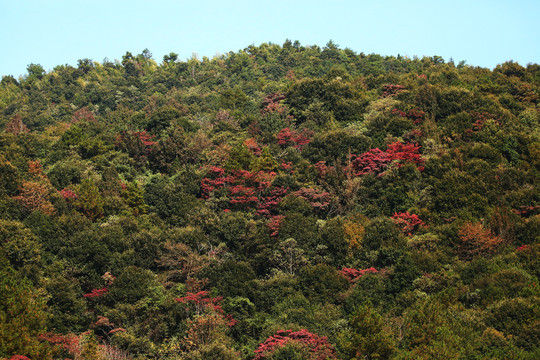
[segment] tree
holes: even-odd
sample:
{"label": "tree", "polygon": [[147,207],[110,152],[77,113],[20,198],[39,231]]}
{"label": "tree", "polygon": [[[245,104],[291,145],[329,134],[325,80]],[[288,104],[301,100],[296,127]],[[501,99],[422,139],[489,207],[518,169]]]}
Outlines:
{"label": "tree", "polygon": [[422,228],[426,227],[425,223],[415,214],[411,214],[407,211],[405,212],[395,213],[392,217],[395,223],[401,230],[405,234],[411,236],[413,232],[414,232]]}
{"label": "tree", "polygon": [[52,215],[54,212],[54,208],[49,199],[50,188],[47,184],[31,181],[24,181],[19,189],[20,194],[13,198],[28,212],[39,211],[47,215]]}
{"label": "tree", "polygon": [[164,63],[168,63],[167,64],[176,62],[178,58],[178,54],[172,52],[167,55],[164,55],[163,59]]}
{"label": "tree", "polygon": [[307,263],[307,259],[304,255],[304,250],[299,247],[295,239],[289,237],[288,239],[281,241],[279,245],[279,250],[274,251],[273,259],[279,269],[290,275],[295,275],[298,268]]}
{"label": "tree", "polygon": [[158,143],[153,141],[154,135],[147,134],[146,130],[133,132],[124,131],[117,135],[115,146],[120,150],[124,151],[136,161],[136,163],[142,166],[146,165],[148,161],[148,157]]}
{"label": "tree", "polygon": [[84,179],[81,184],[76,187],[75,192],[77,194],[77,198],[73,202],[75,207],[90,219],[94,220],[102,217],[104,213],[103,212],[104,201],[97,186],[95,184],[92,179]]}
{"label": "tree", "polygon": [[[255,351],[256,356],[253,360],[276,359],[308,359],[312,360],[323,359],[337,359],[337,355],[334,348],[328,341],[326,337],[322,337],[316,334],[311,333],[305,329],[297,331],[287,330],[280,330],[274,335],[266,339]],[[301,355],[299,356],[298,351]]]}
{"label": "tree", "polygon": [[276,160],[272,156],[268,147],[264,147],[260,156],[255,160],[253,160],[253,163],[252,170],[257,172],[258,171],[264,171],[266,172],[273,171],[277,168],[277,164]]}
{"label": "tree", "polygon": [[0,194],[10,195],[14,195],[19,187],[21,181],[18,169],[9,161],[3,156],[5,155],[0,154]]}
{"label": "tree", "polygon": [[52,215],[54,212],[54,208],[49,200],[52,186],[48,178],[43,172],[41,164],[39,161],[28,161],[28,171],[30,175],[30,180],[23,182],[19,189],[19,195],[13,197],[23,208],[26,212],[40,211],[47,215]]}
{"label": "tree", "polygon": [[135,216],[144,214],[147,212],[148,206],[144,201],[144,189],[140,187],[137,183],[131,182],[126,185],[122,192],[122,196],[131,210]]}
{"label": "tree", "polygon": [[21,223],[17,221],[0,220],[0,243],[1,245],[0,256],[5,256],[13,268],[22,272],[23,275],[29,275],[33,278],[38,275],[37,267],[41,261],[41,246],[36,237],[31,230],[27,228]]}
{"label": "tree", "polygon": [[51,350],[47,343],[38,341],[38,336],[45,332],[47,315],[45,311],[45,298],[38,291],[34,290],[28,282],[17,277],[11,268],[3,266],[0,270],[0,357],[4,358],[16,355],[23,355],[33,359],[52,359]]}
{"label": "tree", "polygon": [[355,313],[350,316],[348,321],[349,327],[347,330],[340,333],[338,340],[338,346],[340,353],[344,355],[344,359],[389,359],[396,350],[392,334],[385,325],[380,314],[372,308],[370,304],[365,304],[360,306],[356,309]]}
{"label": "tree", "polygon": [[477,256],[489,256],[495,253],[503,242],[502,238],[493,234],[489,229],[485,229],[481,223],[476,223],[466,222],[459,230],[458,234],[461,242],[458,249],[461,259],[469,260]]}
{"label": "tree", "polygon": [[26,133],[30,132],[30,131],[26,125],[24,124],[20,115],[15,115],[7,125],[5,130],[7,133],[11,133],[17,135],[22,133]]}
{"label": "tree", "polygon": [[32,63],[27,66],[28,78],[29,79],[37,79],[41,80],[44,76],[45,75],[45,71],[41,65]]}

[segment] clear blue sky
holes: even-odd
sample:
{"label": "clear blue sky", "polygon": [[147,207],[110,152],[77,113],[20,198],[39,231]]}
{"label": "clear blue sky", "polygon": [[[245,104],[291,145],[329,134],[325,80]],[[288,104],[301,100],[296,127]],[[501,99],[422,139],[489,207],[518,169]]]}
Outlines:
{"label": "clear blue sky", "polygon": [[540,0],[458,0],[450,1],[428,0],[335,0],[331,1],[277,0],[263,1],[251,0],[229,1],[191,0],[100,0],[0,0],[0,28],[2,53],[0,57],[0,75],[12,74],[16,77],[26,73],[26,66],[31,63],[39,63],[48,71],[61,64],[77,65],[77,59],[88,58],[100,62],[106,57],[110,60],[120,59],[127,50],[136,55],[148,47],[157,62],[161,62],[164,54],[177,52],[182,60],[189,58],[195,53],[202,57],[242,49],[249,45],[267,42],[282,44],[286,39],[299,40],[302,45],[318,45],[322,47],[331,39],[342,48],[349,48],[357,52],[374,53],[385,55],[429,56],[438,55],[447,60],[451,57],[456,61],[466,60],[467,64],[492,68],[505,61],[514,60],[523,65],[540,62]]}

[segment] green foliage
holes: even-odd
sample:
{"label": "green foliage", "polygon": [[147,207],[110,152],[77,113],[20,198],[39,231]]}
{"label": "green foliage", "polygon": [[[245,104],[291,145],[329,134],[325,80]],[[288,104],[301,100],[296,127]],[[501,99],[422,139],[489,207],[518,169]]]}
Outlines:
{"label": "green foliage", "polygon": [[[253,359],[259,342],[280,330],[304,328],[327,338],[344,359],[491,358],[539,359],[538,334],[540,234],[540,143],[538,97],[540,66],[505,62],[493,70],[447,61],[438,56],[416,58],[358,53],[329,42],[325,47],[307,46],[288,40],[282,45],[267,43],[210,58],[182,60],[172,52],[158,65],[147,48],[139,54],[127,52],[120,61],[80,59],[77,66],[60,65],[47,73],[40,64],[28,64],[28,74],[22,78],[2,77],[0,90],[0,358],[23,355],[33,359],[67,358],[196,359]],[[316,358],[316,354],[298,342],[288,342],[270,355],[276,359]],[[404,213],[421,220],[424,225],[406,232],[398,221]],[[397,144],[406,144],[414,153],[393,151]],[[247,174],[267,175],[262,181]],[[343,274],[362,274],[354,279]]]}
{"label": "green foliage", "polygon": [[8,266],[2,265],[0,272],[0,357],[7,358],[17,355],[23,355],[31,358],[48,359],[52,359],[51,355],[51,351],[48,345],[38,340],[38,335],[40,335],[47,329],[45,328],[47,316],[45,312],[45,300],[42,293],[32,287],[26,280],[18,278],[13,270]]}
{"label": "green foliage", "polygon": [[39,275],[41,259],[41,246],[32,232],[21,223],[16,221],[0,220],[0,241],[2,248],[0,254],[8,260],[11,267],[19,271],[23,276],[27,276],[31,279],[36,280]]}
{"label": "green foliage", "polygon": [[394,341],[390,332],[384,325],[382,317],[369,305],[362,305],[356,309],[354,313],[350,316],[348,321],[349,329],[340,334],[339,341],[340,350],[345,359],[389,359],[395,351]]}
{"label": "green foliage", "polygon": [[292,86],[287,94],[286,103],[291,109],[292,115],[296,118],[299,123],[306,121],[309,114],[310,106],[314,103],[321,102],[323,111],[330,111],[338,122],[351,122],[358,121],[367,101],[363,91],[350,84],[338,79],[334,79],[330,81],[326,81],[322,79],[306,79],[296,83]]}
{"label": "green foliage", "polygon": [[244,144],[240,144],[234,148],[230,151],[228,160],[225,165],[225,169],[230,171],[239,170],[244,170],[248,171],[251,169],[251,165],[255,162],[254,156]]}
{"label": "green foliage", "polygon": [[78,195],[74,202],[74,206],[82,213],[90,219],[92,220],[101,218],[104,215],[103,212],[104,201],[100,193],[99,189],[91,179],[87,179],[82,181],[80,185],[76,187],[75,192]]}
{"label": "green foliage", "polygon": [[380,217],[378,218],[372,219],[366,227],[363,242],[363,247],[367,250],[378,250],[383,247],[398,247],[402,244],[400,232],[391,219],[384,217]]}
{"label": "green foliage", "polygon": [[153,296],[155,289],[159,286],[152,272],[134,266],[130,266],[125,268],[121,274],[117,278],[110,287],[108,298],[115,303],[133,303],[145,297]]}
{"label": "green foliage", "polygon": [[540,318],[540,309],[539,307],[540,301],[538,297],[533,297],[528,299],[517,297],[519,298],[504,300],[494,303],[486,311],[486,324],[502,332],[506,335],[512,335],[517,345],[528,350],[532,350],[539,346],[537,340],[540,334],[538,326],[538,322]]}
{"label": "green foliage", "polygon": [[10,163],[1,153],[0,155],[0,194],[10,196],[15,195],[17,190],[20,185],[20,176],[17,168]]}

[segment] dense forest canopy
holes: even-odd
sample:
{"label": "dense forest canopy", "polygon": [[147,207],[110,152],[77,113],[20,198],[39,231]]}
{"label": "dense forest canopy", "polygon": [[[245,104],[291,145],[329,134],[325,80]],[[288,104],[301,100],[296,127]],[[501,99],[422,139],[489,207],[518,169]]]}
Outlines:
{"label": "dense forest canopy", "polygon": [[0,88],[0,359],[337,359],[486,358],[537,359],[540,355],[540,192],[539,65],[507,62],[491,70],[433,57],[416,58],[370,55],[340,48],[331,41],[323,48],[287,41],[283,45],[263,44],[209,59],[193,57],[183,62],[172,52],[159,63],[147,49],[136,55],[128,52],[117,62],[81,59],[76,66],[60,65],[47,73],[39,64],[30,64],[24,77],[3,76]]}

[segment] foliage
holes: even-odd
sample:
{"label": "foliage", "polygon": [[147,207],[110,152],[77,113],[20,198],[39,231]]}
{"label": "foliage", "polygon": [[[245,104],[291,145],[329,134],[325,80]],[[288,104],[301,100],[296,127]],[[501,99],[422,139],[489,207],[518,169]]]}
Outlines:
{"label": "foliage", "polygon": [[80,59],[76,66],[60,65],[46,72],[40,64],[28,64],[28,74],[20,78],[3,76],[0,88],[0,358],[61,359],[179,359],[468,358],[538,358],[538,316],[540,240],[540,198],[539,65],[507,62],[490,70],[433,57],[380,56],[341,48],[331,41],[322,47],[287,40],[283,45],[266,43],[213,57],[183,59],[172,52],[159,64],[147,49],[138,54],[127,52],[119,61]]}
{"label": "foliage", "polygon": [[10,267],[2,269],[0,279],[0,356],[5,357],[26,356],[31,358],[52,359],[50,347],[38,340],[38,335],[45,331],[46,320],[47,316],[45,309],[45,301],[36,290],[32,289],[31,285],[26,280],[17,279],[15,272]]}
{"label": "foliage", "polygon": [[[283,347],[288,346],[293,342],[304,345],[292,353],[294,354],[297,350],[304,352],[304,354],[308,356],[307,359],[336,359],[335,349],[328,343],[326,337],[321,337],[316,334],[311,333],[304,329],[301,330],[293,332],[292,330],[280,330],[275,335],[271,336],[262,343],[259,346],[255,351],[256,355],[254,359],[258,360],[267,359],[277,359],[283,356]],[[276,351],[280,351],[281,355],[277,356]],[[303,351],[304,347],[307,348],[305,352]]]}
{"label": "foliage", "polygon": [[499,246],[502,244],[503,240],[499,237],[494,235],[489,229],[485,229],[480,223],[465,223],[459,230],[458,234],[461,241],[459,248],[460,255],[465,259],[470,259],[476,256],[489,256],[496,252]]}

